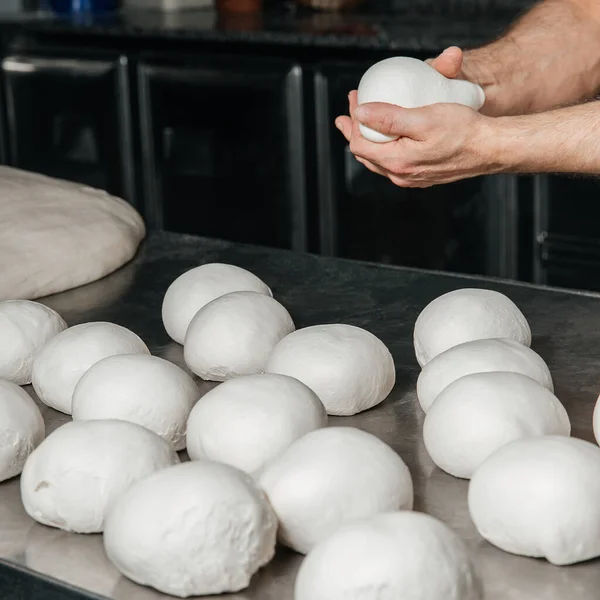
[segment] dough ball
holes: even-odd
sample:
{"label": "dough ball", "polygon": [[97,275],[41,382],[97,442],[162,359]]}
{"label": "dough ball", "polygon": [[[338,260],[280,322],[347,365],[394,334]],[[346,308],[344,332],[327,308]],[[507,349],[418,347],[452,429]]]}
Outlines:
{"label": "dough ball", "polygon": [[395,368],[393,359],[387,347],[373,334],[361,328],[344,324],[327,324],[303,328],[286,337],[276,346],[267,363],[267,372],[284,374],[298,379],[310,387],[319,397],[330,415],[352,415],[368,409],[382,402],[390,393],[395,383]]}
{"label": "dough ball", "polygon": [[33,361],[38,352],[47,341],[65,329],[67,325],[60,315],[52,309],[40,303],[27,300],[10,300],[0,302],[0,350],[0,378],[5,379],[20,385],[30,384]]}
{"label": "dough ball", "polygon": [[518,440],[505,446],[489,457],[477,471],[470,482],[468,497],[469,512],[476,527],[482,537],[504,551],[519,555],[546,559],[554,565],[569,565],[600,556],[600,447],[579,439],[562,436],[545,436]]}
{"label": "dough ball", "polygon": [[308,433],[293,444],[263,471],[260,480],[280,521],[279,538],[281,543],[301,553],[305,553],[344,524],[355,519],[400,509],[411,510],[413,506],[413,485],[409,470],[398,454],[375,436],[359,429],[347,427],[329,427]]}
{"label": "dough ball", "polygon": [[191,371],[205,380],[216,381],[223,381],[236,376],[253,374],[265,371],[268,357],[277,343],[296,328],[287,310],[272,297],[250,291],[243,291],[226,294],[214,300],[198,311],[190,323],[184,345],[184,360]]}
{"label": "dough ball", "polygon": [[137,424],[119,420],[70,421],[51,433],[31,454],[26,463],[21,476],[21,496],[26,512],[34,519],[42,524],[77,533],[93,533],[102,531],[107,510],[117,497],[134,482],[156,471],[177,463],[179,459],[172,446],[156,434]]}
{"label": "dough ball", "polygon": [[433,600],[477,600],[479,587],[468,552],[462,540],[444,523],[424,513],[404,511],[377,515],[348,524],[316,545],[302,562],[295,583],[295,600],[379,600],[388,599]]}
{"label": "dough ball", "polygon": [[593,413],[593,431],[596,441],[600,446],[600,395],[596,402],[595,407]]}
{"label": "dough ball", "polygon": [[449,385],[463,376],[478,373],[500,371],[520,373],[533,379],[550,391],[554,392],[552,377],[547,365],[541,357],[527,346],[509,339],[482,339],[460,344],[442,352],[424,366],[417,380],[417,395],[422,409],[427,412],[439,394]]}
{"label": "dough ball", "polygon": [[424,420],[423,431],[424,444],[432,459],[439,468],[456,477],[469,479],[477,469],[494,451],[515,440],[527,437],[550,435],[560,435],[569,436],[571,429],[569,417],[564,407],[552,393],[532,379],[519,373],[503,372],[489,372],[467,375],[450,384],[438,397],[431,407]]}
{"label": "dough ball", "polygon": [[0,482],[20,474],[28,457],[35,448],[41,443],[45,436],[45,426],[43,418],[39,409],[28,393],[16,384],[9,381],[0,379]]}
{"label": "dough ball", "polygon": [[192,410],[188,422],[188,453],[191,459],[210,459],[231,465],[251,474],[255,474],[279,455],[296,440],[313,430],[327,426],[327,416],[323,404],[312,390],[296,379],[282,375],[270,374],[255,374],[232,379],[219,385],[204,395]]}
{"label": "dough ball", "polygon": [[511,339],[527,346],[531,346],[531,332],[528,322],[517,306],[505,295],[495,291],[485,289],[465,288],[446,293],[429,303],[418,316],[414,330],[414,346],[418,363],[422,367],[439,354],[459,344],[479,339],[502,338]]}
{"label": "dough ball", "polygon": [[198,387],[192,378],[180,367],[162,358],[145,354],[132,354],[111,356],[103,359],[91,366],[79,380],[73,393],[72,411],[74,420],[119,419],[139,424],[153,431],[172,444],[177,452],[186,448],[186,425],[190,412],[200,396]]}
{"label": "dough ball", "polygon": [[169,336],[178,343],[183,344],[188,327],[195,314],[208,303],[221,296],[235,291],[251,291],[268,296],[272,296],[271,290],[265,283],[252,273],[244,269],[233,265],[217,263],[209,263],[194,268],[180,275],[169,287],[164,297],[162,308],[162,317],[164,326]]}
{"label": "dough ball", "polygon": [[150,354],[146,344],[133,332],[121,326],[106,322],[90,322],[70,327],[54,337],[41,349],[34,361],[32,375],[33,386],[40,400],[50,407],[67,414],[71,414],[73,390],[81,377],[93,364],[109,356],[124,354]]}
{"label": "dough ball", "polygon": [[263,492],[251,477],[231,466],[208,461],[194,461],[181,464],[154,474],[135,484],[118,499],[108,516],[104,536],[106,553],[120,572],[135,582],[174,596],[185,597],[238,591],[247,587],[253,574],[273,558],[275,550],[277,519]]}

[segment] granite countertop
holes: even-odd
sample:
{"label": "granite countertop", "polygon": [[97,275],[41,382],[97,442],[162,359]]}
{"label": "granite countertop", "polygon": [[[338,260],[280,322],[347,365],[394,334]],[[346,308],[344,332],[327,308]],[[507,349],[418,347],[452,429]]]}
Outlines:
{"label": "granite countertop", "polygon": [[290,3],[277,10],[268,9],[256,14],[227,14],[211,9],[167,13],[156,11],[122,11],[112,16],[60,17],[45,14],[23,15],[0,15],[0,25],[23,28],[29,31],[60,34],[80,34],[99,36],[183,39],[195,41],[248,43],[326,48],[358,48],[381,50],[395,50],[432,51],[454,44],[466,47],[482,44],[499,35],[522,10],[517,4],[470,5],[444,1],[429,5],[416,1],[392,12],[373,9],[339,13],[323,12],[299,8]]}

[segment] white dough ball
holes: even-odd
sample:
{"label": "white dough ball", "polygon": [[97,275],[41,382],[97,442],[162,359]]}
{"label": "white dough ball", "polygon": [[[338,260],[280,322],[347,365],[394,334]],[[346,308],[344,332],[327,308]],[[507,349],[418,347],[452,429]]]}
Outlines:
{"label": "white dough ball", "polygon": [[45,436],[45,426],[43,418],[39,409],[28,393],[16,384],[6,380],[0,379],[0,482],[20,474],[27,459],[33,450],[41,443]]}
{"label": "white dough ball", "polygon": [[296,328],[286,308],[272,297],[250,291],[241,291],[223,295],[209,303],[196,313],[189,325],[184,344],[184,359],[190,370],[203,379],[213,381],[223,381],[236,376],[259,373],[264,371],[270,354],[277,343]]}
{"label": "white dough ball", "polygon": [[593,431],[596,442],[600,445],[600,396],[599,396],[594,407],[592,425],[593,423]]}
{"label": "white dough ball", "polygon": [[442,352],[424,366],[417,380],[417,395],[423,411],[427,412],[439,394],[449,385],[463,376],[475,373],[502,371],[520,373],[533,379],[553,393],[554,388],[550,370],[542,358],[529,347],[509,339],[482,339],[460,344]]}
{"label": "white dough ball", "polygon": [[312,390],[296,379],[282,375],[270,374],[255,374],[232,379],[219,385],[204,395],[192,410],[187,423],[188,454],[192,460],[209,459],[228,464],[254,475],[279,455],[296,440],[309,432],[327,426],[327,415],[322,403]]}
{"label": "white dough ball", "polygon": [[135,582],[175,596],[184,597],[239,591],[247,587],[253,574],[271,560],[275,551],[277,519],[263,492],[250,476],[230,466],[209,461],[194,461],[181,464],[154,474],[135,484],[118,499],[108,516],[104,536],[105,549],[109,558],[121,573]]}
{"label": "white dough ball", "polygon": [[276,346],[267,363],[267,372],[283,374],[297,378],[311,388],[319,397],[330,415],[353,415],[373,407],[382,402],[390,393],[395,383],[395,367],[392,355],[382,341],[367,330],[347,324],[327,324],[303,328],[287,336]]}
{"label": "white dough ball", "polygon": [[20,385],[30,384],[33,361],[39,351],[48,340],[67,328],[67,324],[56,311],[40,303],[27,300],[9,300],[0,302],[0,357],[0,378],[8,380]]}
{"label": "white dough ball", "polygon": [[71,414],[73,390],[81,377],[93,364],[109,356],[124,354],[150,354],[148,347],[136,334],[122,326],[107,322],[91,322],[76,325],[65,330],[51,339],[40,351],[34,361],[32,375],[33,386],[40,400],[50,407],[67,414]]}
{"label": "white dough ball", "polygon": [[467,548],[457,534],[436,518],[419,512],[406,511],[381,514],[346,525],[316,545],[302,562],[295,581],[295,600],[478,600],[479,589]]}
{"label": "white dough ball", "polygon": [[280,521],[279,538],[281,543],[301,553],[305,553],[344,524],[352,520],[395,510],[411,510],[413,506],[413,485],[411,475],[405,463],[393,449],[372,434],[350,427],[327,427],[307,434],[295,442],[263,471],[260,480]]}
{"label": "white dough ball", "polygon": [[209,263],[194,268],[182,274],[171,283],[164,296],[162,307],[162,318],[164,326],[169,336],[178,343],[183,344],[189,324],[197,312],[212,300],[229,293],[239,291],[252,291],[268,296],[272,296],[272,292],[266,284],[252,273],[244,269],[233,265],[218,263]]}
{"label": "white dough ball", "polygon": [[562,566],[584,561],[600,556],[600,448],[594,444],[575,438],[560,436],[545,436],[518,440],[503,447],[488,458],[475,474],[470,483],[468,497],[469,513],[480,535],[490,543],[507,552],[530,557],[545,558],[552,564]]}
{"label": "white dough ball", "polygon": [[495,451],[510,442],[527,437],[550,435],[570,435],[571,427],[569,418],[565,408],[553,394],[534,380],[522,374],[509,372],[489,372],[467,375],[457,380],[443,390],[431,407],[424,420],[423,431],[424,444],[432,459],[439,468],[456,477],[469,479],[480,465]]}
{"label": "white dough ball", "polygon": [[105,516],[112,503],[134,482],[154,472],[179,462],[179,458],[170,444],[151,431],[134,423],[118,420],[96,420],[92,421],[71,421],[61,426],[49,435],[31,454],[25,464],[21,477],[21,497],[26,512],[35,520],[42,524],[77,533],[94,533],[103,531]]}
{"label": "white dough ball", "polygon": [[107,357],[94,364],[82,375],[73,392],[72,411],[74,420],[111,419],[120,419],[139,424],[153,431],[172,444],[177,452],[186,448],[186,425],[190,412],[200,396],[198,387],[192,378],[180,367],[162,358],[144,354],[132,354]]}
{"label": "white dough ball", "polygon": [[479,339],[502,338],[511,339],[527,346],[531,346],[531,330],[526,318],[512,300],[503,294],[493,290],[470,288],[465,288],[452,291],[437,298],[428,304],[419,315],[416,321],[414,331],[414,344],[417,361],[421,367],[446,350],[460,344]]}

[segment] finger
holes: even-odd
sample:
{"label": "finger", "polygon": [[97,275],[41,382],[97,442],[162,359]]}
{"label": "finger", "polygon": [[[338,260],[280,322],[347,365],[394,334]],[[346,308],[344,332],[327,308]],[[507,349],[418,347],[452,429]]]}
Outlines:
{"label": "finger", "polygon": [[358,105],[357,95],[357,91],[356,90],[352,90],[349,94],[348,99],[349,97],[349,107],[350,113],[348,113],[352,116],[356,110],[356,109]]}
{"label": "finger", "polygon": [[356,128],[358,128],[358,122],[367,127],[388,136],[395,137],[407,137],[417,140],[423,139],[429,127],[429,120],[427,116],[427,111],[421,108],[409,109],[386,103],[373,103],[361,104],[354,113]]}
{"label": "finger", "polygon": [[463,53],[461,49],[455,46],[445,49],[444,52],[434,59],[428,59],[426,62],[447,78],[455,78],[461,73],[463,58]]}
{"label": "finger", "polygon": [[350,142],[352,131],[352,126],[353,126],[351,117],[345,116],[339,116],[335,121],[335,125],[341,132],[344,136],[348,142]]}

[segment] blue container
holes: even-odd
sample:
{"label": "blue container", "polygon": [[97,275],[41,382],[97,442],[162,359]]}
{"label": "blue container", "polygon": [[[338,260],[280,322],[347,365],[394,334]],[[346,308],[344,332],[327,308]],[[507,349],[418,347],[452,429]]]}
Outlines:
{"label": "blue container", "polygon": [[50,9],[59,14],[71,14],[92,13],[97,14],[113,12],[118,8],[118,0],[49,0]]}

